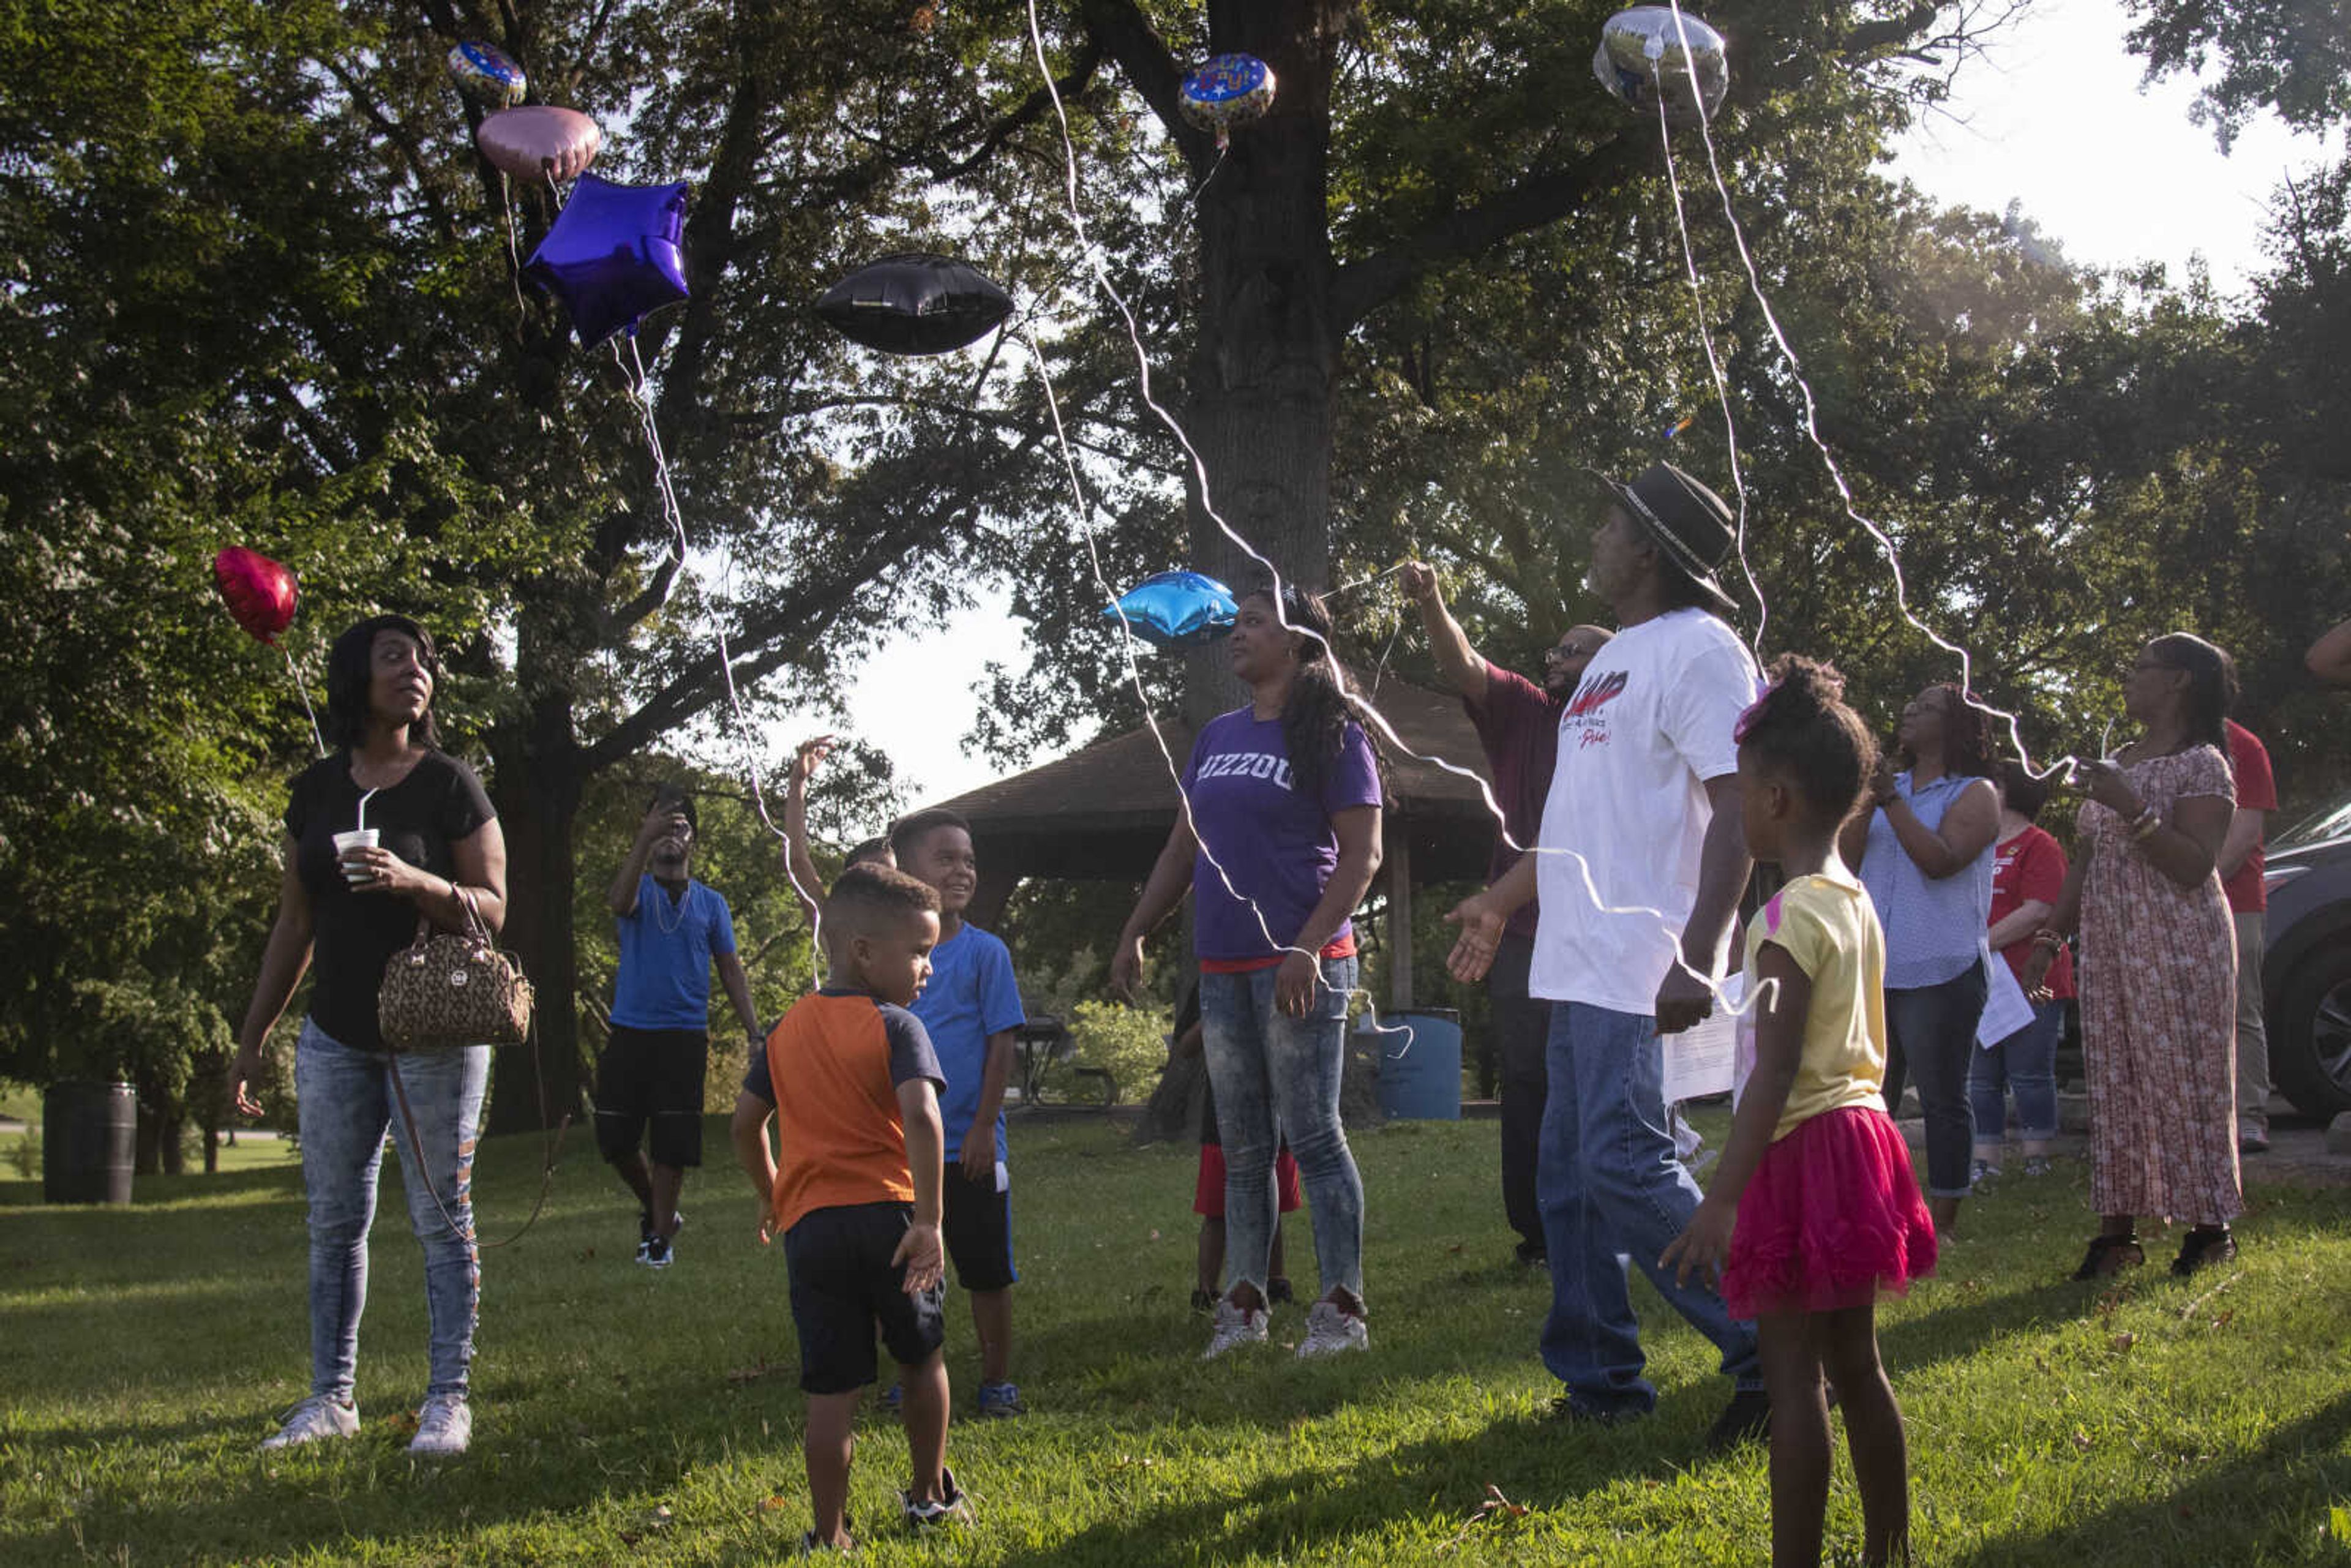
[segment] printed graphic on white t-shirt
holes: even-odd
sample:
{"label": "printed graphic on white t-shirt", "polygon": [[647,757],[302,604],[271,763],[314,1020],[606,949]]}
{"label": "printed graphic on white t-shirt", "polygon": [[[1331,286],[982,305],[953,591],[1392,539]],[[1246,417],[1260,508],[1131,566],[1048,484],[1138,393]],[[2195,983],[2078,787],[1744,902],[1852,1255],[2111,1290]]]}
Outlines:
{"label": "printed graphic on white t-shirt", "polygon": [[[1558,757],[1539,835],[1538,883],[1541,914],[1530,984],[1531,995],[1647,1016],[1695,901],[1703,841],[1712,815],[1706,783],[1736,771],[1735,723],[1758,691],[1757,666],[1730,627],[1701,610],[1671,612],[1622,631],[1595,656],[1560,718]],[[1719,954],[1690,955],[1699,967],[1719,967]]]}

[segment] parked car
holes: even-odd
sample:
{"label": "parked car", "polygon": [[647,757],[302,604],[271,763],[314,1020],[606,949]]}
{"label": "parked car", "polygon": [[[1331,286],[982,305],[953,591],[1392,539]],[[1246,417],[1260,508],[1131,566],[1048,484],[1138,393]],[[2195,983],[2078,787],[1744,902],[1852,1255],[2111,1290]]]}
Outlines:
{"label": "parked car", "polygon": [[2265,880],[2268,901],[2262,978],[2272,1078],[2277,1089],[2304,1114],[2326,1119],[2351,1108],[2351,796],[2270,841]]}

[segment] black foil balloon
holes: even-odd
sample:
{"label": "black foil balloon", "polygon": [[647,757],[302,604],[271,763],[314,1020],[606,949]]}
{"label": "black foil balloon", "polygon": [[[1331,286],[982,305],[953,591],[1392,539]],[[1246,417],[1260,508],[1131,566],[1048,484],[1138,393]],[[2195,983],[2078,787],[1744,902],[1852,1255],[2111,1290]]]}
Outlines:
{"label": "black foil balloon", "polygon": [[962,349],[1000,325],[1012,309],[1012,300],[1001,287],[966,263],[935,255],[911,253],[885,256],[856,270],[829,288],[816,304],[817,315],[842,335],[865,347],[893,354],[933,355]]}

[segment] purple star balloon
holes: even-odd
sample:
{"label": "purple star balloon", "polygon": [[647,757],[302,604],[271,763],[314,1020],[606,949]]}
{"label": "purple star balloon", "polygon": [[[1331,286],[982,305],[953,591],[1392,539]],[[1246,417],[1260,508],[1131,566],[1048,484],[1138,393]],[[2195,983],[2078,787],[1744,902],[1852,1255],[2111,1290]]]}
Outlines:
{"label": "purple star balloon", "polygon": [[524,269],[526,276],[562,298],[582,346],[594,347],[619,330],[633,331],[646,314],[689,298],[681,241],[688,186],[684,183],[637,186],[608,182],[591,173],[582,173],[554,225]]}

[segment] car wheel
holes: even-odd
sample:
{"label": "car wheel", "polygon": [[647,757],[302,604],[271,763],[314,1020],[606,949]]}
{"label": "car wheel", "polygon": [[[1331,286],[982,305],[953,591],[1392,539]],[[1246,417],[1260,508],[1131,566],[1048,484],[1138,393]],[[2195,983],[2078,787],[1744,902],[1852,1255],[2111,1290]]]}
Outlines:
{"label": "car wheel", "polygon": [[2351,942],[2336,941],[2304,957],[2281,988],[2279,1012],[2266,1020],[2272,1075],[2277,1089],[2304,1114],[2325,1120],[2351,1108]]}

